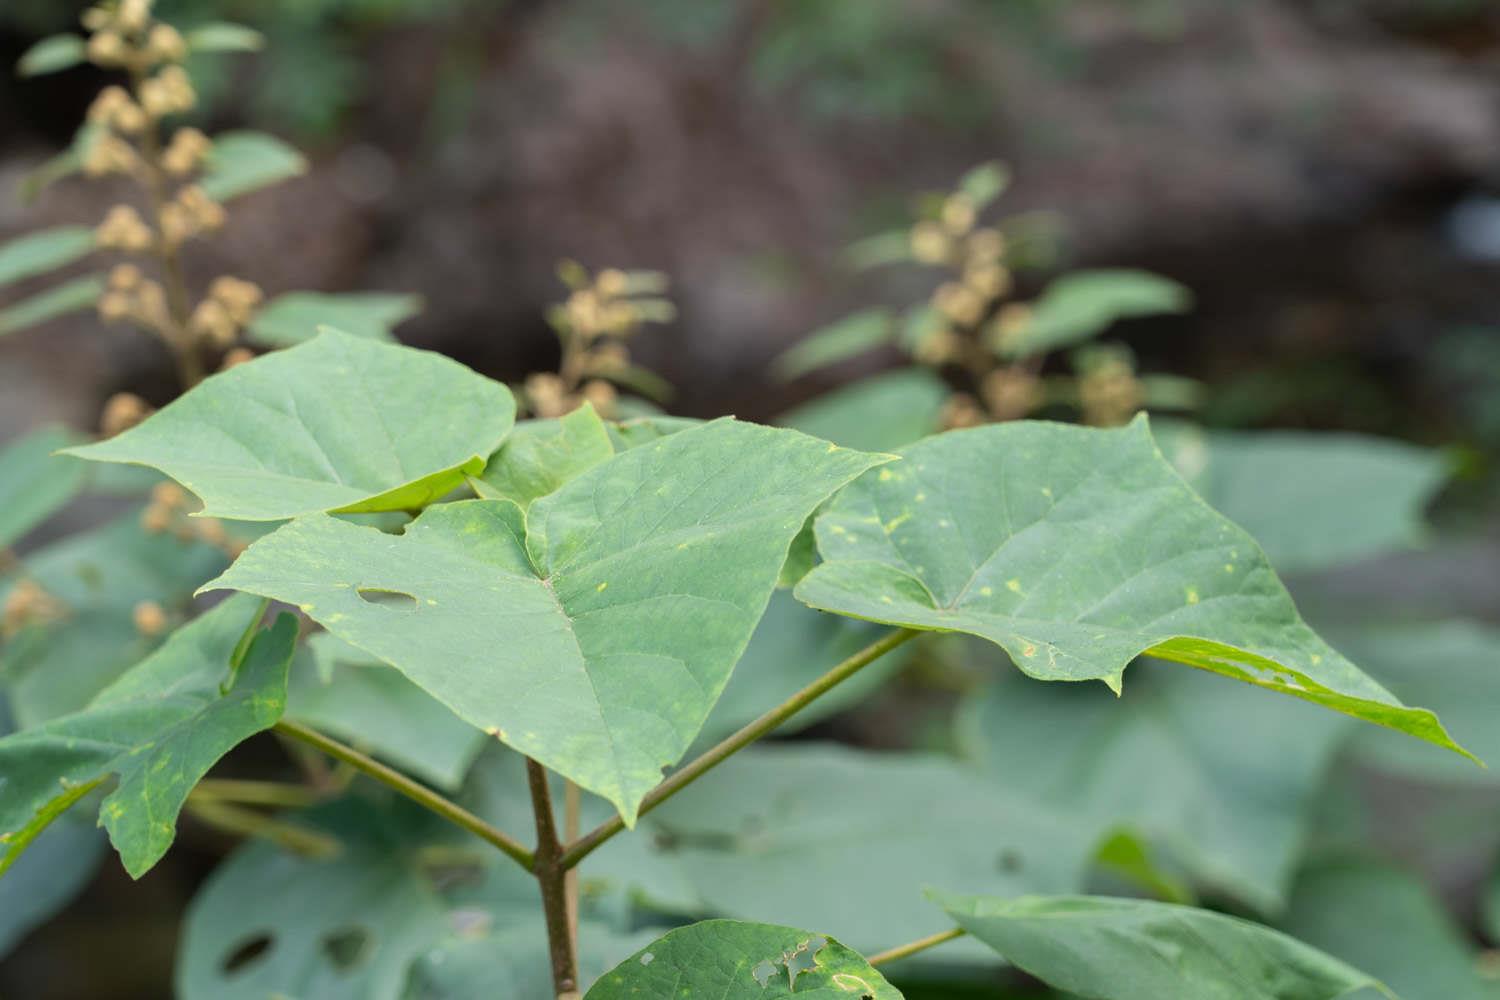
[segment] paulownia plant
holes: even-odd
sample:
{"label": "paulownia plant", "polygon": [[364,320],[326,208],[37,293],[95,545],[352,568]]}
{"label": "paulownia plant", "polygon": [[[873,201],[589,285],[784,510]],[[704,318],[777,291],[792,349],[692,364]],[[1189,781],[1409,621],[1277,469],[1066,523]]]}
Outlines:
{"label": "paulownia plant", "polygon": [[[1400,702],[1306,627],[1254,539],[1205,504],[1162,456],[1143,417],[1118,430],[1024,421],[941,433],[889,455],[848,449],[805,434],[733,420],[604,422],[587,406],[561,419],[516,422],[508,388],[437,355],[328,330],[313,340],[215,375],[126,433],[67,451],[87,460],[152,466],[203,500],[203,515],[274,524],[202,592],[235,591],[78,711],[0,739],[0,866],[9,867],[36,835],[73,804],[91,803],[130,873],[140,876],[162,857],[193,787],[236,742],[269,728],[378,781],[455,827],[454,834],[388,802],[356,818],[332,805],[281,816],[280,861],[240,859],[250,878],[328,889],[307,907],[328,912],[313,943],[263,939],[303,913],[280,910],[280,894],[225,907],[215,886],[195,906],[180,983],[185,995],[566,996],[899,997],[876,967],[966,933],[1039,979],[1086,997],[1160,997],[1164,982],[1192,997],[1337,997],[1374,983],[1343,963],[1262,926],[1172,904],[1076,895],[1077,847],[1032,815],[1020,849],[1050,894],[1024,892],[1025,878],[998,886],[1008,898],[951,895],[986,880],[983,870],[935,888],[931,918],[951,928],[863,957],[831,936],[841,929],[716,920],[684,926],[648,943],[579,906],[595,853],[603,870],[650,879],[650,859],[616,850],[658,808],[690,837],[691,801],[702,788],[752,774],[731,761],[811,704],[921,632],[963,633],[995,644],[1025,674],[1047,681],[1099,680],[1117,691],[1140,654],[1310,702],[1460,752],[1432,713]],[[508,747],[518,761],[485,796],[454,797],[284,712],[297,631],[286,613],[263,629],[267,601],[293,606],[339,644],[333,659],[378,661],[435,701],[486,744]],[[794,584],[797,601],[890,628],[725,739],[690,752],[785,573],[790,548],[811,516],[819,560]],[[394,902],[374,943],[340,928]],[[942,844],[948,819],[920,813],[902,820]],[[430,875],[434,864],[468,869],[457,883]],[[751,800],[768,792],[760,778],[729,792]],[[473,993],[477,981],[510,983],[513,993]],[[527,802],[532,838],[510,824]],[[98,803],[89,793],[112,779],[113,791]],[[480,961],[467,938],[496,950]],[[408,973],[429,992],[404,993]],[[930,907],[913,888],[907,907]]]}

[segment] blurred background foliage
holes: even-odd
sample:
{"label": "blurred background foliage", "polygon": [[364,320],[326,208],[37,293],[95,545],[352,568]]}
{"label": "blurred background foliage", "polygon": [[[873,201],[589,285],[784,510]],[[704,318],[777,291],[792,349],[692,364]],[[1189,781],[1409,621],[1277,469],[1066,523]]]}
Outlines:
{"label": "blurred background foliage", "polygon": [[[891,317],[916,314],[945,278],[929,268],[852,266],[850,250],[926,216],[974,163],[1004,161],[1013,179],[1001,209],[1028,258],[1014,295],[1034,303],[1070,269],[1150,270],[1185,288],[1192,307],[1153,309],[1106,325],[1110,356],[1050,355],[1034,374],[1053,385],[1102,360],[1195,386],[1189,405],[1161,407],[1200,426],[1158,424],[1168,450],[1211,500],[1259,533],[1309,619],[1399,694],[1439,710],[1484,757],[1500,704],[1500,14],[1489,0],[525,0],[160,0],[159,13],[182,24],[240,20],[268,36],[260,54],[194,63],[205,125],[264,128],[310,151],[307,175],[237,202],[229,231],[192,263],[202,277],[233,269],[267,288],[415,292],[426,304],[397,334],[514,383],[559,361],[547,307],[564,296],[557,259],[669,274],[677,318],[632,339],[631,357],[672,384],[671,413],[783,421],[825,434],[920,435],[940,421],[949,389],[973,390],[962,367],[915,364]],[[1124,701],[1022,681],[977,682],[988,652],[938,641],[851,692],[801,735],[872,749],[910,748],[957,755],[1016,790],[1126,829],[1094,875],[1103,889],[1136,886],[1265,918],[1384,977],[1406,997],[1494,997],[1500,926],[1500,788],[1492,771],[1475,773],[1252,692],[1222,692],[1144,664],[1133,669]],[[231,844],[208,830],[188,828],[177,852],[139,884],[107,862],[79,900],[0,961],[0,997],[161,997],[169,980],[184,905]],[[175,394],[170,358],[156,344],[80,317],[0,341],[0,443],[52,421],[93,428],[104,399],[126,389],[161,405]],[[24,206],[7,192],[66,143],[105,75],[85,67],[37,80],[0,79],[0,237],[102,214],[110,195],[65,182]],[[786,648],[846,649],[859,640],[778,596],[755,651],[766,674],[824,662],[789,663]],[[0,61],[9,64],[39,37],[75,26],[79,4],[10,0],[0,6]],[[658,843],[599,871],[600,897],[659,889],[631,883],[673,861]],[[907,996],[936,1000],[1003,995],[941,964],[918,971]],[[26,538],[24,556],[119,509],[118,501],[90,496]],[[842,321],[842,337],[866,346],[798,369],[790,350]],[[709,727],[727,732],[767,700],[745,673]],[[1333,455],[1299,437],[1260,437],[1261,430],[1373,435]],[[61,827],[50,850],[63,859],[100,853],[90,830]],[[55,548],[36,562],[63,575],[90,552]],[[281,760],[273,745],[240,765],[259,775]],[[112,545],[149,547],[124,520]],[[676,912],[684,897],[658,893],[655,908]],[[63,900],[75,888],[44,877],[36,879]],[[0,946],[21,939],[0,917]]]}

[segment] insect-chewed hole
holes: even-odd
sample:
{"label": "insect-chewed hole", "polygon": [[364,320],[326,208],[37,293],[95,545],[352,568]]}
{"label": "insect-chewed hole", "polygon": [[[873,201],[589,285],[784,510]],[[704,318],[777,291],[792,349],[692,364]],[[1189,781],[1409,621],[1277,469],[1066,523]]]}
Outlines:
{"label": "insect-chewed hole", "polygon": [[368,603],[400,611],[410,612],[416,610],[419,603],[416,597],[406,593],[382,588],[370,587],[359,587],[356,592],[361,599]]}
{"label": "insect-chewed hole", "polygon": [[340,972],[349,972],[361,964],[371,950],[370,945],[372,936],[366,928],[358,926],[351,926],[336,930],[322,936],[319,942],[321,952]]}
{"label": "insect-chewed hole", "polygon": [[237,975],[264,958],[270,952],[274,939],[267,933],[261,932],[239,942],[225,953],[220,962],[220,971],[227,976]]}
{"label": "insect-chewed hole", "polygon": [[1002,872],[1013,874],[1019,872],[1023,867],[1023,858],[1017,850],[1007,848],[1001,851],[996,859],[996,869]]}

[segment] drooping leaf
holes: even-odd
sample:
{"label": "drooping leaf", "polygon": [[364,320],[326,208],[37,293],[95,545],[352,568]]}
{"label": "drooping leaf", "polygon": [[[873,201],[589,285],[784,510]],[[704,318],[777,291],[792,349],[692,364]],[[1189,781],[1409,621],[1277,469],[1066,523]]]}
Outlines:
{"label": "drooping leaf", "polygon": [[[854,477],[885,458],[843,449],[801,434],[724,419],[632,449],[579,476],[523,512],[510,501],[481,500],[430,507],[398,537],[318,515],[297,519],[256,543],[211,588],[240,589],[296,604],[331,632],[390,663],[469,722],[612,801],[631,823],[638,803],[690,746],[765,608],[791,541],[813,508]],[[381,594],[399,595],[402,607],[380,603]]]}
{"label": "drooping leaf", "polygon": [[200,53],[235,52],[256,52],[264,47],[265,39],[261,33],[249,27],[229,22],[211,22],[199,26],[187,32],[185,39],[191,52]]}
{"label": "drooping leaf", "polygon": [[264,356],[211,377],[137,426],[112,438],[66,452],[91,460],[146,465],[162,470],[203,499],[203,515],[253,521],[279,520],[315,511],[365,512],[416,508],[438,499],[462,483],[466,474],[478,472],[512,427],[516,405],[507,388],[435,353],[383,344],[330,330],[303,345]]}
{"label": "drooping leaf", "polygon": [[[958,728],[962,743],[1002,787],[1025,794],[1102,825],[1119,827],[1144,835],[1178,858],[1198,884],[1229,893],[1267,913],[1281,909],[1305,840],[1308,813],[1349,720],[1313,708],[1270,698],[1247,686],[1225,684],[1205,673],[1145,660],[1118,699],[1097,686],[1043,684],[1017,675],[1003,678],[963,705]],[[1420,747],[1416,742],[1388,732],[1393,741]],[[1428,747],[1436,755],[1460,759]]]}
{"label": "drooping leaf", "polygon": [[301,153],[282,140],[264,133],[249,131],[226,132],[215,138],[199,186],[214,200],[224,202],[306,173],[308,165]]}
{"label": "drooping leaf", "polygon": [[[284,819],[336,838],[342,849],[333,857],[311,858],[289,854],[262,840],[246,843],[215,871],[191,903],[175,972],[176,994],[183,1000],[263,1000],[271,996],[329,1000],[471,1000],[480,996],[524,1000],[550,998],[550,973],[535,881],[492,849],[402,800],[350,798]],[[581,972],[590,980],[634,947],[634,941],[619,942],[604,929],[585,920],[580,928]]]}
{"label": "drooping leaf", "polygon": [[1253,538],[1211,509],[1184,484],[1157,450],[1143,416],[1124,429],[1102,430],[1039,422],[1018,422],[938,435],[903,450],[903,462],[864,477],[838,497],[817,520],[818,546],[825,560],[795,588],[798,598],[815,607],[896,625],[974,634],[1002,646],[1021,671],[1043,680],[1101,680],[1117,691],[1129,661],[1145,652],[1319,704],[1460,751],[1431,712],[1405,706],[1308,629]]}
{"label": "drooping leaf", "polygon": [[483,498],[511,500],[526,511],[534,500],[554,492],[568,481],[611,458],[616,453],[607,428],[588,403],[559,419],[526,421],[520,424],[488,462],[481,476],[471,481],[477,494]]}
{"label": "drooping leaf", "polygon": [[17,63],[17,74],[23,77],[31,77],[59,72],[83,63],[87,57],[85,41],[80,36],[71,33],[49,36],[38,41],[25,52]]}
{"label": "drooping leaf", "polygon": [[[712,741],[725,737],[784,701],[846,658],[882,636],[884,630],[871,624],[817,612],[796,601],[789,592],[778,590],[771,598],[766,611],[703,729],[701,740]],[[911,646],[900,646],[865,667],[796,714],[778,730],[780,734],[796,732],[857,704],[889,679],[906,662]]]}
{"label": "drooping leaf", "polygon": [[47,425],[13,441],[0,450],[0,549],[6,548],[49,517],[77,494],[83,482],[85,466],[75,460],[54,455],[55,451],[79,442],[78,436],[60,425]]}
{"label": "drooping leaf", "polygon": [[320,646],[342,646],[337,650],[320,649],[328,676],[322,677],[306,663],[295,663],[289,684],[287,717],[350,742],[444,790],[455,790],[486,741],[485,734],[464,721],[397,671],[327,632],[314,635]]}
{"label": "drooping leaf", "polygon": [[1300,876],[1288,911],[1279,925],[1285,932],[1379,977],[1401,997],[1452,1000],[1493,1000],[1500,995],[1500,983],[1482,978],[1478,969],[1479,955],[1430,889],[1414,876],[1383,863],[1365,860],[1342,859],[1323,861]]}
{"label": "drooping leaf", "polygon": [[[642,819],[652,838],[619,837],[585,861],[581,877],[616,883],[666,907],[685,902],[675,880],[658,887],[651,880],[669,871],[693,888],[704,912],[752,920],[786,919],[802,926],[819,926],[859,949],[883,948],[945,929],[941,915],[919,905],[926,885],[1001,894],[1077,891],[1101,832],[1087,821],[1005,791],[951,761],[928,755],[861,752],[833,745],[800,743],[760,745],[737,754],[704,780],[687,788]],[[635,852],[649,850],[650,866],[640,864]]]}
{"label": "drooping leaf", "polygon": [[1074,271],[1053,281],[1033,304],[1031,316],[1024,327],[1008,332],[992,345],[1002,357],[1017,358],[1046,353],[1087,341],[1101,333],[1118,320],[1147,315],[1185,312],[1191,305],[1191,296],[1187,289],[1174,281],[1143,271],[1119,269]]}
{"label": "drooping leaf", "polygon": [[94,249],[95,243],[93,230],[85,226],[64,226],[35,232],[0,245],[0,287],[21,280],[43,274],[81,259]]}
{"label": "drooping leaf", "polygon": [[635,1000],[646,997],[710,997],[716,1000],[853,1000],[901,1000],[901,994],[857,953],[825,935],[775,925],[714,919],[670,931],[604,975],[587,994],[584,1000]]}
{"label": "drooping leaf", "polygon": [[821,396],[783,415],[777,422],[848,447],[890,452],[939,431],[941,408],[950,391],[940,378],[928,369],[914,367],[881,374]]}
{"label": "drooping leaf", "polygon": [[[1457,620],[1430,624],[1380,625],[1335,629],[1331,633],[1341,648],[1358,657],[1372,674],[1405,701],[1427,705],[1439,712],[1456,737],[1483,759],[1500,761],[1500,730],[1495,723],[1500,716],[1500,629],[1473,622]],[[1495,786],[1496,771],[1478,769],[1439,750],[1377,730],[1359,732],[1352,751],[1359,760],[1390,774],[1444,784]]]}
{"label": "drooping leaf", "polygon": [[172,615],[188,603],[194,588],[223,569],[228,560],[220,550],[200,542],[184,541],[168,533],[152,534],[141,528],[141,512],[135,509],[100,529],[72,535],[27,555],[23,565],[0,581],[0,602],[23,579],[32,581],[61,605],[61,616],[45,615],[0,645],[0,672],[7,680],[12,710],[20,727],[27,728],[81,709],[130,666],[140,661],[158,645],[160,638],[140,633],[133,622],[132,612],[139,602],[156,602]]}
{"label": "drooping leaf", "polygon": [[775,359],[771,368],[778,378],[791,380],[816,370],[841,362],[892,341],[895,334],[894,320],[889,309],[878,307],[853,314],[812,333]]}
{"label": "drooping leaf", "polygon": [[1337,1000],[1368,988],[1394,999],[1395,995],[1372,977],[1287,935],[1248,921],[1205,910],[1153,901],[1081,896],[1003,898],[933,892],[928,893],[963,929],[1024,971],[1051,986],[1091,1000],[1161,1000],[1166,997],[1191,997],[1195,1000]]}
{"label": "drooping leaf", "polygon": [[0,310],[0,336],[11,334],[71,313],[93,308],[105,288],[103,279],[95,274],[73,279]]}
{"label": "drooping leaf", "polygon": [[352,335],[387,342],[395,341],[393,328],[420,313],[423,305],[421,295],[378,293],[344,293],[292,292],[274,298],[256,313],[246,332],[252,341],[271,347],[286,347],[312,339],[323,325]]}
{"label": "drooping leaf", "polygon": [[1360,435],[1285,431],[1242,433],[1220,431],[1206,432],[1186,424],[1170,423],[1154,429],[1167,457],[1195,490],[1216,509],[1253,534],[1279,572],[1316,571],[1410,546],[1424,536],[1423,510],[1446,479],[1450,464],[1441,453],[1398,442]]}
{"label": "drooping leaf", "polygon": [[248,737],[275,724],[284,707],[286,675],[296,636],[295,619],[285,614],[252,641],[226,695],[219,688],[231,674],[231,659],[244,634],[259,618],[262,606],[257,600],[243,597],[229,600],[172,635],[161,649],[126,673],[83,710],[0,740],[0,872],[10,865],[45,826],[111,774],[119,775],[118,787],[101,802],[100,817],[128,872],[138,879],[164,855],[175,836],[176,817],[193,786],[221,756]]}

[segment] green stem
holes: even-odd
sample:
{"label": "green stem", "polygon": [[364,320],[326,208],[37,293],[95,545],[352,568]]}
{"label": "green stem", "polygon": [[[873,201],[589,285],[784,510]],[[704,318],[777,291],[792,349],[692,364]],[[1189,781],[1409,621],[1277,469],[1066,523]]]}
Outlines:
{"label": "green stem", "polygon": [[[846,659],[778,706],[767,712],[674,773],[644,797],[637,814],[644,815],[738,751],[767,735],[813,701],[875,660],[919,634],[917,630],[899,627]],[[589,833],[569,844],[562,857],[565,867],[574,867],[595,850],[624,829],[624,821],[616,814]]]}
{"label": "green stem", "polygon": [[313,805],[323,798],[318,793],[304,786],[273,782],[221,779],[204,779],[193,789],[193,793],[203,799],[234,802],[242,804],[292,808],[301,808]]}
{"label": "green stem", "polygon": [[187,803],[187,811],[204,823],[231,834],[264,838],[296,853],[317,858],[331,857],[339,852],[341,844],[333,837],[267,816],[250,809],[206,796],[200,796],[196,788]]}
{"label": "green stem", "polygon": [[305,743],[387,785],[430,810],[488,842],[529,871],[533,869],[535,862],[532,852],[510,837],[462,807],[395,770],[346,745],[293,721],[283,719],[275,726],[275,731]]}
{"label": "green stem", "polygon": [[966,933],[964,929],[956,927],[867,957],[866,961],[872,966],[877,966],[911,956],[962,936]]}

